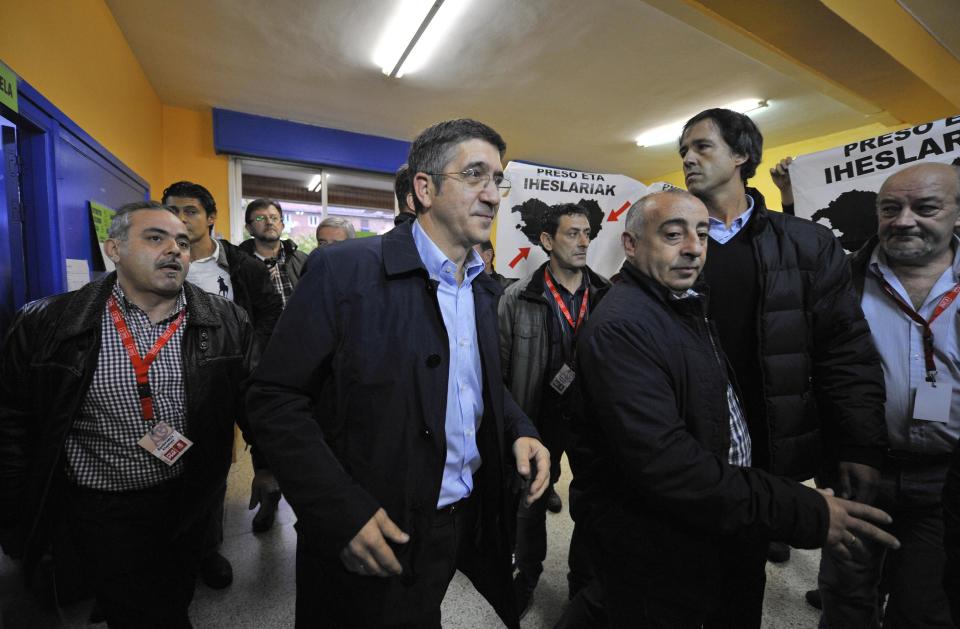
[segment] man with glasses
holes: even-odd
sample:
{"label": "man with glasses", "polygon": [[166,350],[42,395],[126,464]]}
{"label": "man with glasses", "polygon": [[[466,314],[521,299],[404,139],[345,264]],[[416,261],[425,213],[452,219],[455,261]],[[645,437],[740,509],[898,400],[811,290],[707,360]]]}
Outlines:
{"label": "man with glasses", "polygon": [[[271,199],[259,198],[247,204],[245,212],[246,230],[253,237],[239,244],[239,249],[263,262],[269,274],[273,287],[285,306],[302,273],[307,255],[300,251],[294,241],[281,238],[284,227],[282,208],[279,202]],[[265,532],[272,528],[281,496],[279,486],[267,469],[257,470],[261,481],[253,486],[249,509],[260,507],[252,522],[252,530],[256,533]],[[255,468],[263,465],[258,456],[254,463]]]}
{"label": "man with glasses", "polygon": [[[263,349],[283,308],[283,302],[272,286],[269,274],[262,264],[226,240],[212,238],[217,209],[211,193],[203,185],[180,180],[163,191],[163,203],[175,209],[186,228],[190,241],[190,264],[187,280],[211,294],[225,297],[239,306],[248,314],[256,332],[258,348]],[[225,481],[221,489],[220,507],[216,516],[212,518],[206,546],[200,569],[200,577],[209,588],[222,589],[232,584],[233,574],[231,563],[218,551],[222,542],[223,500],[227,487]],[[269,493],[274,487],[270,475],[260,468],[265,467],[254,453],[254,467],[259,473],[255,474],[252,487],[252,494]]]}
{"label": "man with glasses", "polygon": [[472,120],[452,120],[429,127],[413,143],[408,157],[418,220],[398,226],[383,236],[359,239],[317,249],[252,380],[246,402],[257,440],[297,517],[297,627],[440,627],[440,604],[456,569],[463,570],[511,629],[519,626],[511,587],[509,519],[515,507],[514,475],[524,479],[523,499],[530,505],[544,493],[549,475],[549,453],[502,383],[496,307],[502,289],[483,272],[483,262],[472,246],[487,240],[503,193],[510,188],[500,165],[505,143],[492,128]]}
{"label": "man with glasses", "polygon": [[260,198],[248,203],[245,212],[245,222],[247,231],[253,237],[239,244],[240,250],[262,261],[270,274],[271,282],[284,305],[298,282],[307,255],[297,250],[297,245],[293,240],[281,238],[284,227],[282,208],[279,202],[269,199]]}

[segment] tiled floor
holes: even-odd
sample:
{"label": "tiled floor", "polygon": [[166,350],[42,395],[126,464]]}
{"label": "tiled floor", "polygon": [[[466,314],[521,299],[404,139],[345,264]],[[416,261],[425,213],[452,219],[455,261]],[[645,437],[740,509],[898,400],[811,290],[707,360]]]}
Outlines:
{"label": "tiled floor", "polygon": [[[292,627],[294,620],[294,556],[296,535],[292,525],[296,517],[283,500],[275,527],[266,534],[254,536],[249,529],[253,513],[247,510],[251,472],[245,456],[231,470],[225,522],[225,539],[222,551],[233,563],[235,579],[231,587],[217,592],[199,584],[191,611],[194,626],[198,628],[255,628]],[[817,613],[804,602],[803,594],[815,581],[819,551],[794,551],[791,560],[782,566],[769,564],[763,626],[770,629],[797,628],[813,629],[817,624]],[[87,625],[90,603],[81,603],[57,612],[43,607],[34,595],[23,590],[15,565],[5,557],[0,559],[0,629],[76,629],[87,627],[104,628],[105,624]],[[558,489],[565,503],[563,512],[557,515],[548,514],[549,553],[532,608],[522,624],[525,629],[551,628],[559,617],[566,602],[566,549],[573,526],[566,509],[568,473],[566,469]],[[458,574],[451,585],[443,606],[443,624],[448,629],[494,628],[503,626],[465,578]]]}

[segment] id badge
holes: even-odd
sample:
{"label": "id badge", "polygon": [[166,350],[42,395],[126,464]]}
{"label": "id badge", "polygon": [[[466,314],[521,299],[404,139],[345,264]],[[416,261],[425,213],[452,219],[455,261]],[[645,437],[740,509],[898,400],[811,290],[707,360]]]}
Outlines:
{"label": "id badge", "polygon": [[154,456],[170,466],[174,465],[180,458],[194,443],[163,421],[159,421],[139,440],[138,444]]}
{"label": "id badge", "polygon": [[948,423],[949,419],[952,399],[952,384],[924,381],[918,387],[916,393],[913,414],[914,419],[944,423]]}
{"label": "id badge", "polygon": [[567,364],[563,364],[549,384],[557,393],[562,395],[569,387],[573,382],[575,378],[575,372]]}

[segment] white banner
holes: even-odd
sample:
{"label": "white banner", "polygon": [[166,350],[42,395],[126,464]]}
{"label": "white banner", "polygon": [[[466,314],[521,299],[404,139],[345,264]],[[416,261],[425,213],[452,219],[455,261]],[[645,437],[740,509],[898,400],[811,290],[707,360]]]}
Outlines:
{"label": "white banner", "polygon": [[790,165],[790,174],[794,196],[796,215],[819,222],[831,228],[848,250],[874,235],[877,229],[875,206],[876,194],[886,178],[905,167],[924,161],[960,164],[960,115],[958,115],[816,153],[800,156]]}
{"label": "white banner", "polygon": [[547,207],[565,203],[577,203],[590,212],[591,240],[586,261],[592,270],[605,277],[609,277],[619,271],[624,259],[621,238],[628,208],[648,193],[660,190],[667,184],[656,184],[649,186],[623,175],[564,170],[510,161],[505,170],[505,175],[513,183],[509,196],[502,200],[498,216],[496,238],[496,270],[507,278],[524,278],[547,260],[547,255],[539,246],[540,218]]}

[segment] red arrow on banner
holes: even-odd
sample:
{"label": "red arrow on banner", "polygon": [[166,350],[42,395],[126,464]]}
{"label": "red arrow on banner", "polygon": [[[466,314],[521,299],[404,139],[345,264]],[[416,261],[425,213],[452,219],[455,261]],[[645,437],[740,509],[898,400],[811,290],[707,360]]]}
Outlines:
{"label": "red arrow on banner", "polygon": [[630,201],[626,202],[619,208],[610,212],[607,219],[608,222],[617,222],[619,218],[631,205]]}
{"label": "red arrow on banner", "polygon": [[526,259],[529,255],[531,248],[529,247],[520,247],[518,255],[509,263],[509,268],[514,268],[521,260]]}

